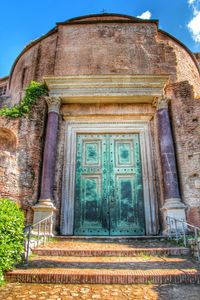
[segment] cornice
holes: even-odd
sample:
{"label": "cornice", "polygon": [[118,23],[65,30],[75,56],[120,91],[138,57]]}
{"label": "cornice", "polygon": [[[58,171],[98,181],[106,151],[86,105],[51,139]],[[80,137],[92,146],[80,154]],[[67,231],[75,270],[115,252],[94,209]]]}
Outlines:
{"label": "cornice", "polygon": [[73,76],[43,77],[49,89],[49,96],[62,98],[62,103],[152,103],[155,97],[161,97],[166,84],[168,83],[169,75],[91,75],[93,76],[86,75],[81,76]]}

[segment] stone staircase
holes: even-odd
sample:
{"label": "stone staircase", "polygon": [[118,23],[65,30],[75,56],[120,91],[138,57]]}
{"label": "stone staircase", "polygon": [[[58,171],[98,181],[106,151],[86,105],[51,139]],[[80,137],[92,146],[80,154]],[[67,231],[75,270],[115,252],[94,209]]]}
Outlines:
{"label": "stone staircase", "polygon": [[54,239],[45,245],[33,250],[33,254],[29,261],[28,265],[23,265],[12,271],[6,273],[6,280],[10,282],[31,283],[45,283],[94,284],[133,284],[138,283],[143,284],[150,283],[155,284],[178,283],[200,283],[200,263],[190,257],[188,248],[178,247],[171,244],[164,238],[141,239],[135,238],[67,238],[59,237]]}

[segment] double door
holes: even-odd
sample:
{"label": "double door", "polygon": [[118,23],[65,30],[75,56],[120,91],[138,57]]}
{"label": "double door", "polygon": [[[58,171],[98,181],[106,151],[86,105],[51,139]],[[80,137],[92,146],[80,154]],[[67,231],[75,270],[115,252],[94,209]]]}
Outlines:
{"label": "double door", "polygon": [[142,172],[139,134],[117,134],[77,134],[75,194],[74,231],[74,235],[102,235],[145,235],[144,201],[143,197]]}

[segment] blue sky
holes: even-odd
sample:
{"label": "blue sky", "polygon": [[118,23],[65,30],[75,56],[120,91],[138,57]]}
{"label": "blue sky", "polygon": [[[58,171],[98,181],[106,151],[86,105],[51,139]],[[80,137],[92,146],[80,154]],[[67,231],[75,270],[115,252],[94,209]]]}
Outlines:
{"label": "blue sky", "polygon": [[200,0],[75,0],[71,1],[67,0],[36,0],[32,1],[28,0],[1,0],[1,19],[0,34],[1,38],[0,57],[0,78],[9,74],[12,64],[17,56],[28,43],[44,34],[54,27],[56,22],[63,21],[75,17],[89,14],[100,13],[104,10],[108,13],[116,13],[127,14],[133,16],[140,16],[153,19],[159,19],[159,27],[164,30],[173,35],[180,40],[193,52],[200,52]]}

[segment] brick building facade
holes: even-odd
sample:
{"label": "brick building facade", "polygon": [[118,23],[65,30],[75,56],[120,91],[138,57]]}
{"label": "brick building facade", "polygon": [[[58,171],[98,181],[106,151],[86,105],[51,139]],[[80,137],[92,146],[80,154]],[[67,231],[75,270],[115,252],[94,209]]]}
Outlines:
{"label": "brick building facade", "polygon": [[0,195],[18,201],[26,212],[27,222],[36,222],[54,211],[56,232],[66,235],[153,235],[165,233],[167,226],[165,218],[167,215],[187,220],[189,223],[200,226],[200,80],[199,73],[200,53],[191,53],[180,41],[158,28],[157,20],[143,20],[128,16],[113,14],[102,14],[81,17],[57,24],[50,32],[28,45],[17,58],[8,77],[0,79],[0,105],[11,106],[20,102],[24,89],[31,80],[46,82],[49,89],[49,96],[41,99],[34,105],[29,115],[18,119],[0,117]]}

